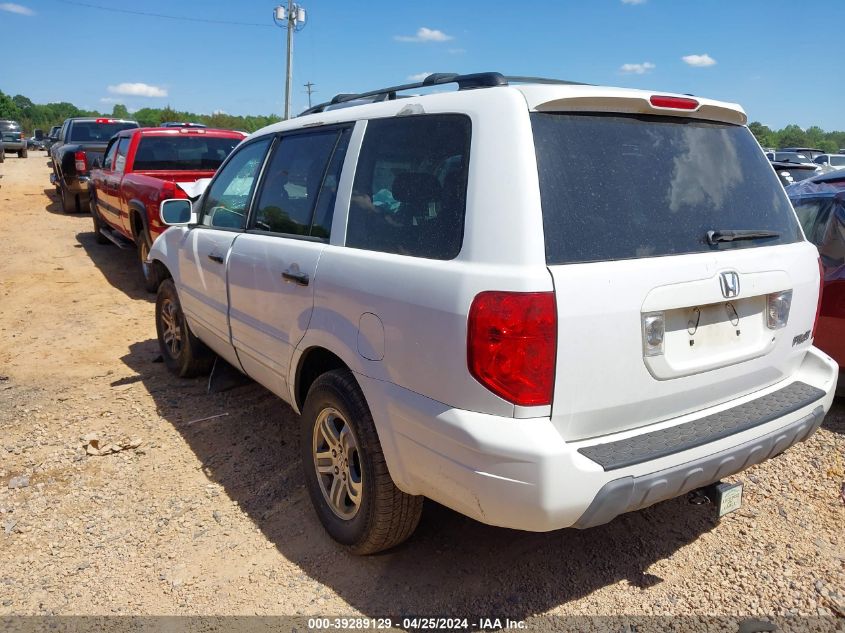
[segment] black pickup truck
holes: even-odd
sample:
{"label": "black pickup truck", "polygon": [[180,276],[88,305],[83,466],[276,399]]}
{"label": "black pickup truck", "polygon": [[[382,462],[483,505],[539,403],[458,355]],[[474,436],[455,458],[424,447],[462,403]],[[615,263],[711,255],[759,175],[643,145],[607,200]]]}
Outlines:
{"label": "black pickup truck", "polygon": [[60,130],[57,140],[50,149],[53,171],[50,178],[60,196],[63,213],[81,212],[89,209],[89,174],[95,160],[102,162],[104,152],[110,138],[119,131],[140,127],[136,121],[96,117],[78,117],[66,119]]}

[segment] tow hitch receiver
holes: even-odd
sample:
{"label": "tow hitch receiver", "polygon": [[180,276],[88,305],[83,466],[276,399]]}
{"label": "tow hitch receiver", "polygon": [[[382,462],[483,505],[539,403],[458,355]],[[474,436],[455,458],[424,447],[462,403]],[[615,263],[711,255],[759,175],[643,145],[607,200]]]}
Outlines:
{"label": "tow hitch receiver", "polygon": [[706,487],[697,489],[689,493],[688,498],[689,503],[696,505],[711,503],[716,507],[719,518],[740,508],[742,503],[743,483],[731,483],[717,482]]}

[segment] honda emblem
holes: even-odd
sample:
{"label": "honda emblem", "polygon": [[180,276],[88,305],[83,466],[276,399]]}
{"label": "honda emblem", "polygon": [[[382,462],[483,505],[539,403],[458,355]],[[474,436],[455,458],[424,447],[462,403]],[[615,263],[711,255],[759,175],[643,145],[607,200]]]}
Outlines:
{"label": "honda emblem", "polygon": [[720,282],[722,294],[726,298],[733,298],[739,296],[740,289],[739,274],[733,271],[728,271],[720,273]]}

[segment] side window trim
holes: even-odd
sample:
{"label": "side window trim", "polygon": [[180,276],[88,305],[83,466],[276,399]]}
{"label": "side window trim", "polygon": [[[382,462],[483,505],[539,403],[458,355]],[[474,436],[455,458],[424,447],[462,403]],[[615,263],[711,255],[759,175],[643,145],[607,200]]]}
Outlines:
{"label": "side window trim", "polygon": [[272,160],[275,153],[285,138],[329,132],[335,132],[335,141],[323,171],[318,189],[318,194],[311,207],[309,223],[309,231],[313,226],[317,205],[324,186],[326,177],[342,137],[342,131],[353,128],[353,123],[345,122],[318,127],[304,128],[278,133],[273,145],[265,158],[265,162],[260,175],[260,180],[254,191],[248,221],[246,225],[246,233],[281,237],[321,243],[330,243],[330,240],[314,236],[270,231],[255,228],[256,214],[255,204],[261,197],[265,184],[265,168]]}
{"label": "side window trim", "polygon": [[200,208],[197,217],[197,224],[191,224],[191,228],[202,228],[212,230],[243,233],[251,220],[252,214],[252,209],[258,188],[258,184],[262,178],[269,158],[272,154],[277,143],[278,135],[273,135],[264,154],[261,165],[256,176],[254,185],[245,212],[247,217],[243,228],[235,228],[205,225],[202,221],[206,213],[205,207],[209,193],[217,180],[233,157],[255,143],[264,142],[271,135],[263,135],[243,145],[239,145],[229,154],[221,165],[197,202]]}

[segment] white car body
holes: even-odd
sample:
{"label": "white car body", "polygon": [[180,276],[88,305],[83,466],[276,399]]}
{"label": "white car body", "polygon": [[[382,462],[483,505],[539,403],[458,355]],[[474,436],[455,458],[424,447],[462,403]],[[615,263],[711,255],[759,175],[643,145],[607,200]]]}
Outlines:
{"label": "white car body", "polygon": [[818,156],[814,159],[814,163],[823,166],[827,166],[836,169],[845,169],[845,154],[823,154]]}
{"label": "white car body", "polygon": [[[522,85],[432,94],[310,114],[257,131],[238,148],[264,136],[343,123],[353,125],[338,187],[330,239],[318,241],[192,225],[171,227],[153,245],[150,256],[172,275],[191,330],[219,355],[300,411],[303,402],[302,363],[315,350],[328,350],[352,371],[371,411],[392,479],[401,491],[430,498],[487,524],[541,532],[569,526],[586,527],[710,483],[772,456],[812,434],[831,405],[838,375],[836,363],[811,344],[820,284],[817,250],[804,239],[781,245],[559,265],[547,265],[535,143],[530,112],[595,112],[680,117],[745,125],[746,117],[740,106],[698,98],[695,110],[681,111],[651,106],[652,92],[588,86]],[[463,113],[471,118],[472,130],[463,243],[455,259],[439,260],[346,247],[346,231],[356,165],[369,120],[423,113]],[[520,407],[492,392],[470,373],[466,353],[470,305],[480,292],[555,292],[558,334],[553,397],[550,404]],[[714,324],[704,326],[699,349],[687,344],[687,326],[667,326],[664,356],[646,357],[643,352],[643,314],[664,311],[669,321],[693,306],[724,305],[720,274],[734,270],[749,302],[789,288],[793,293],[786,327],[768,331],[759,312],[738,315],[737,343]],[[629,447],[696,422],[781,394],[800,382],[812,388],[814,397],[784,414],[681,450],[669,449],[620,467],[621,453],[611,451],[610,468],[600,464],[601,448]],[[283,271],[308,274],[309,286],[289,282]],[[772,173],[771,196],[786,196]]]}

